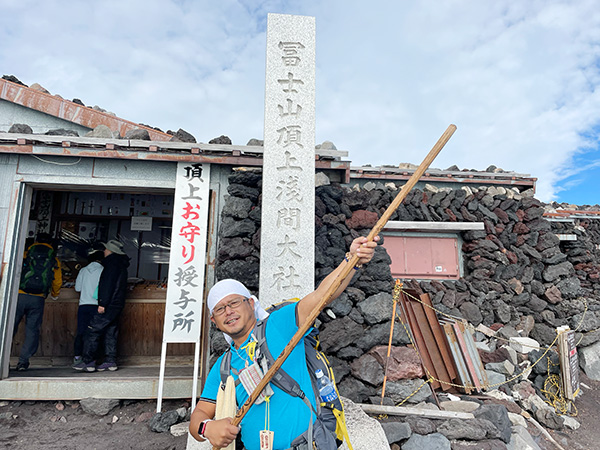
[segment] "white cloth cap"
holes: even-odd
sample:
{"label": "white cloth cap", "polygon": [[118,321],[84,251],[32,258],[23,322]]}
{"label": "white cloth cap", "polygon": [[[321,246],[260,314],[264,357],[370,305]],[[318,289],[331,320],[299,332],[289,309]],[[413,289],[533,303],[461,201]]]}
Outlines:
{"label": "white cloth cap", "polygon": [[[221,300],[229,295],[236,294],[248,298],[252,298],[254,301],[254,312],[257,321],[264,319],[269,315],[262,307],[257,297],[253,296],[247,288],[239,281],[231,279],[226,279],[218,282],[210,289],[207,300],[207,305],[211,314],[211,316],[215,307]],[[232,342],[231,338],[225,333],[223,333],[225,338],[228,343]]]}

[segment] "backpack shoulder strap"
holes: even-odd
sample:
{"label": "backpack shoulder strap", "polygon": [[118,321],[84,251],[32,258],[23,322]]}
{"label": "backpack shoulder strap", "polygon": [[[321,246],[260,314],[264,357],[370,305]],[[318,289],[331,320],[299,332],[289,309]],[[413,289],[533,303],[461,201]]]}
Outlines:
{"label": "backpack shoulder strap", "polygon": [[[273,384],[288,394],[298,398],[304,399],[305,395],[300,386],[294,379],[281,368],[276,373],[271,380]],[[256,358],[265,358],[268,367],[273,366],[275,359],[269,349],[266,340],[266,325],[269,317],[268,317],[258,322],[254,331],[257,342],[257,348],[259,352]]]}
{"label": "backpack shoulder strap", "polygon": [[231,350],[229,349],[225,352],[221,362],[220,366],[220,370],[221,388],[225,386],[228,375],[229,376],[231,368]]}

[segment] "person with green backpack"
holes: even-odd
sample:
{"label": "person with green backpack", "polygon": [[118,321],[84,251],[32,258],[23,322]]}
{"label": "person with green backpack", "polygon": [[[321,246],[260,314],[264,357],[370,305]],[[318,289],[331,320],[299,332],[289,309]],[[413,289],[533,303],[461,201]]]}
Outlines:
{"label": "person with green backpack", "polygon": [[52,237],[46,233],[39,233],[35,241],[26,251],[23,258],[23,265],[21,274],[13,334],[13,339],[17,332],[20,323],[25,316],[25,338],[16,368],[19,372],[29,369],[29,360],[37,351],[39,344],[39,339],[46,296],[56,301],[62,285],[62,274],[60,262],[56,256],[56,252],[52,245]]}
{"label": "person with green backpack", "polygon": [[[321,412],[321,407],[337,408],[327,400],[337,399],[337,395],[322,399],[316,382],[325,381],[323,373],[312,373],[310,361],[312,355],[321,354],[310,349],[307,343],[308,333],[304,343],[296,346],[263,393],[242,420],[240,428],[233,425],[230,418],[214,420],[217,394],[223,387],[223,367],[229,369],[225,375],[232,375],[235,380],[235,395],[238,408],[244,403],[252,391],[252,383],[259,379],[273,360],[281,353],[300,326],[304,323],[332,285],[341,271],[355,254],[359,257],[356,269],[372,260],[377,239],[369,242],[366,237],[358,237],[353,241],[344,261],[320,283],[317,289],[300,300],[287,302],[274,308],[268,313],[242,283],[231,279],[219,281],[210,290],[207,301],[212,321],[223,334],[230,345],[229,350],[216,361],[209,373],[200,399],[192,415],[189,430],[193,437],[200,441],[208,439],[213,446],[224,448],[236,439],[241,429],[241,439],[246,450],[259,450],[263,448],[303,450],[332,450],[338,448],[339,442],[335,419],[328,423]],[[338,297],[349,284],[355,271],[351,271],[333,295],[332,300]],[[271,446],[264,447],[264,440],[271,440]],[[272,357],[260,357],[268,350]]]}

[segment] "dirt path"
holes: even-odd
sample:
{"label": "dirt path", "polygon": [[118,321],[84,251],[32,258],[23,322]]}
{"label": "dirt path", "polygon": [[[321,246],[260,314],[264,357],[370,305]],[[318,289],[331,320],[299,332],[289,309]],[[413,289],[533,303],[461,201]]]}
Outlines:
{"label": "dirt path", "polygon": [[[580,428],[576,430],[569,430],[567,429],[559,431],[549,430],[553,438],[566,450],[589,450],[600,449],[600,424],[597,417],[600,413],[600,381],[591,380],[584,374],[580,371],[580,380],[586,386],[581,386],[582,391],[582,395],[577,398],[574,405],[577,409],[577,414],[574,418],[581,424]],[[545,450],[557,450],[557,447],[547,441],[539,444]]]}
{"label": "dirt path", "polygon": [[[186,436],[175,437],[168,433],[155,433],[149,430],[148,421],[155,411],[156,401],[121,402],[121,406],[114,409],[106,416],[96,416],[83,412],[78,402],[57,402],[53,401],[39,402],[0,402],[0,448],[12,450],[72,450],[112,450],[116,448],[126,450],[185,450],[187,440]],[[591,380],[581,373],[581,380],[587,387],[582,387],[583,394],[574,402],[579,414],[575,418],[581,425],[578,430],[549,431],[553,438],[566,450],[589,450],[600,449],[600,426],[598,422],[600,411],[600,382]],[[559,450],[556,446],[546,439],[533,426],[529,426],[529,430],[543,450]],[[171,400],[163,402],[163,411],[173,410],[183,406],[187,407],[188,403],[182,400]]]}
{"label": "dirt path", "polygon": [[[186,448],[187,436],[175,437],[168,433],[153,433],[148,426],[148,419],[155,413],[156,401],[142,401],[131,403],[115,408],[106,416],[95,416],[83,412],[78,402],[0,402],[9,404],[0,407],[0,417],[5,417],[9,411],[15,418],[0,418],[0,448],[14,450],[60,449],[65,450],[111,450],[115,449],[182,450]],[[163,412],[189,405],[183,400],[163,402]],[[57,404],[65,405],[63,410],[57,409]]]}

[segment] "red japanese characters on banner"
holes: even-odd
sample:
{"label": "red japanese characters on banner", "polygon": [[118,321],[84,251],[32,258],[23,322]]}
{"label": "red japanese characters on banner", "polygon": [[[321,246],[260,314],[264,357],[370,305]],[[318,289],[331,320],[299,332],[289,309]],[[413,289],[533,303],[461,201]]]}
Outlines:
{"label": "red japanese characters on banner", "polygon": [[207,165],[198,163],[178,163],[178,169],[175,198],[169,274],[169,278],[165,316],[164,338],[169,342],[194,342],[199,335],[202,309],[202,289],[204,282],[205,251],[207,235],[206,231],[208,212],[208,180],[206,172]]}

